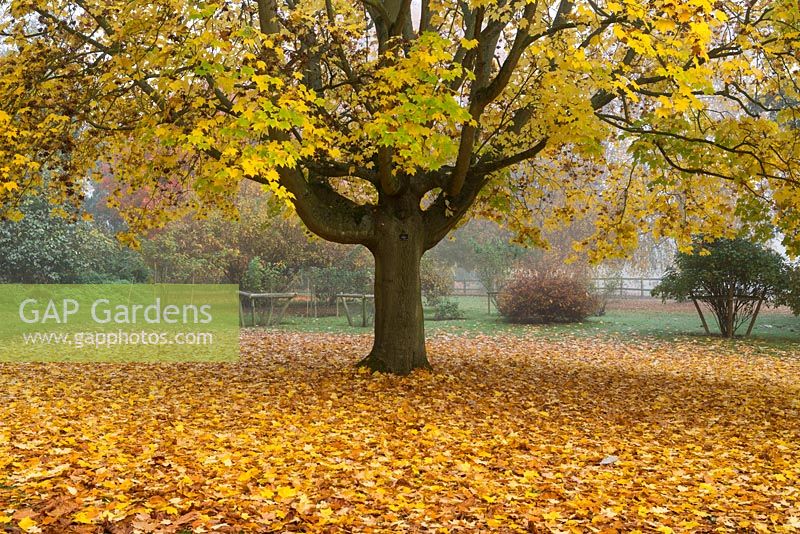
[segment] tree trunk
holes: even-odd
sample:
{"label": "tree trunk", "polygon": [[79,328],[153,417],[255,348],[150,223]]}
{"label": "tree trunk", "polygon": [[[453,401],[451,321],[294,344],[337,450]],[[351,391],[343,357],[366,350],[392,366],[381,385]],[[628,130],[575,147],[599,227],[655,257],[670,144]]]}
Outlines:
{"label": "tree trunk", "polygon": [[376,244],[371,248],[375,261],[375,309],[374,342],[371,353],[358,364],[375,371],[404,375],[418,368],[430,368],[426,353],[423,310],[421,296],[420,261],[424,251],[424,232],[418,208],[415,213],[401,212],[401,216],[394,215],[381,217],[378,224],[379,236]]}
{"label": "tree trunk", "polygon": [[733,338],[735,333],[734,324],[735,318],[734,295],[734,287],[730,287],[728,291],[727,302],[727,307],[726,328],[725,337]]}

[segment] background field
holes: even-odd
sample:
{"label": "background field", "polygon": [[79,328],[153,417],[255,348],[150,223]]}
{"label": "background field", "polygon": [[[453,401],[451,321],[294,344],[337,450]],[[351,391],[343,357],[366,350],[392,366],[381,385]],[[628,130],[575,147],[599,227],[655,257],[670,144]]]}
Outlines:
{"label": "background field", "polygon": [[[430,334],[487,334],[502,333],[549,336],[568,333],[579,336],[643,336],[650,338],[673,340],[685,337],[699,341],[719,339],[715,336],[706,336],[692,303],[661,302],[657,299],[618,299],[609,301],[605,315],[592,317],[580,323],[545,325],[517,325],[506,322],[491,305],[491,313],[487,313],[487,298],[478,296],[457,296],[451,298],[456,301],[464,315],[463,319],[438,321],[430,319],[426,321],[426,331]],[[759,316],[750,339],[737,338],[730,343],[791,349],[800,342],[800,318],[794,316],[785,308],[765,308]],[[343,308],[340,308],[340,316],[314,317],[287,315],[279,326],[273,328],[283,331],[350,333],[371,333],[371,327],[349,327]],[[426,309],[426,316],[433,317],[432,309]],[[705,315],[714,332],[710,314]]]}

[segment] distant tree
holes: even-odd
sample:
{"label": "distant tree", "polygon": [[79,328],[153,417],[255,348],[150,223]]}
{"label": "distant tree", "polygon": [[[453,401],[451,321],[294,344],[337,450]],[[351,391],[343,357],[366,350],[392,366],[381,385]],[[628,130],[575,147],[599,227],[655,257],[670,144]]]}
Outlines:
{"label": "distant tree", "polygon": [[475,252],[475,263],[477,276],[481,283],[488,292],[494,292],[499,291],[512,269],[515,261],[525,254],[525,250],[521,247],[499,237],[492,237],[483,241],[472,241]]}
{"label": "distant tree", "polygon": [[700,303],[707,307],[715,317],[721,333],[725,337],[733,337],[738,328],[749,321],[745,336],[750,334],[762,305],[779,304],[785,297],[788,281],[788,267],[784,259],[775,252],[741,238],[733,239],[719,239],[709,243],[696,242],[693,252],[678,252],[675,258],[675,265],[667,271],[660,284],[651,291],[654,296],[681,301],[691,300],[695,305],[706,332],[711,332],[701,310]]}
{"label": "distant tree", "polygon": [[327,267],[311,267],[307,272],[308,278],[312,285],[314,293],[319,300],[330,305],[335,304],[336,296],[343,293],[358,294],[365,294],[370,292],[372,279],[372,270],[363,267],[349,266],[331,266]]}
{"label": "distant tree", "polygon": [[122,216],[119,208],[115,207],[114,192],[118,186],[117,182],[107,175],[101,178],[90,182],[87,188],[89,192],[84,199],[82,207],[85,212],[91,215],[94,223],[98,228],[112,235],[123,232],[128,228]]}
{"label": "distant tree", "polygon": [[241,289],[250,292],[280,292],[286,289],[291,280],[284,265],[280,263],[271,263],[262,261],[259,257],[254,257],[249,263],[247,268],[239,284]]}
{"label": "distant tree", "polygon": [[[141,252],[147,264],[153,273],[154,281],[162,283],[218,283],[225,282],[238,283],[239,280],[228,280],[227,269],[232,262],[238,265],[239,259],[238,250],[230,232],[221,233],[214,230],[225,228],[215,224],[215,219],[196,220],[188,218],[169,225],[164,229],[152,232],[141,243]],[[244,268],[236,272],[242,276],[247,266],[246,262]]]}
{"label": "distant tree", "polygon": [[508,243],[514,235],[494,221],[477,220],[470,220],[452,232],[448,238],[444,239],[426,253],[426,257],[443,264],[458,267],[468,272],[474,272],[479,261],[476,243],[483,243],[490,240],[498,239]]}
{"label": "distant tree", "polygon": [[139,252],[123,245],[107,232],[93,223],[80,222],[75,229],[75,251],[85,267],[71,282],[80,283],[143,283],[151,280],[151,273]]}
{"label": "distant tree", "polygon": [[452,268],[446,264],[424,255],[421,262],[421,290],[428,306],[436,306],[442,302],[452,291],[454,278]]}
{"label": "distant tree", "polygon": [[354,262],[361,264],[368,253],[363,247],[326,242],[309,234],[296,216],[280,217],[273,197],[260,191],[254,184],[247,184],[236,202],[237,218],[233,220],[216,211],[209,212],[202,219],[188,217],[169,223],[165,228],[153,231],[143,238],[141,246],[144,257],[158,280],[176,282],[241,283],[252,260],[257,257],[263,265],[280,266],[282,282],[270,285],[285,286],[293,279],[315,268],[341,267],[346,270],[357,270]]}
{"label": "distant tree", "polygon": [[[477,277],[487,291],[498,291],[513,268],[514,262],[530,256],[537,257],[541,255],[541,251],[537,249],[528,249],[512,242],[514,236],[512,232],[493,221],[479,220],[470,220],[452,233],[451,237],[442,241],[424,255],[423,260],[428,259],[442,266],[457,267]],[[424,266],[420,274],[425,277]]]}
{"label": "distant tree", "polygon": [[795,315],[800,315],[800,261],[790,266],[787,276],[787,290],[778,303],[789,307]]}

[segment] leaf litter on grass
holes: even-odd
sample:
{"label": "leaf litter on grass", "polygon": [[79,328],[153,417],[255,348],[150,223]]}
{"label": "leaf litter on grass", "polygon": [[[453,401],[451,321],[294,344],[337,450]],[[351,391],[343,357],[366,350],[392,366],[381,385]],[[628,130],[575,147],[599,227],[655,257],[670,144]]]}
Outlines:
{"label": "leaf litter on grass", "polygon": [[800,360],[788,351],[775,358],[725,344],[563,337],[435,335],[428,343],[434,371],[403,377],[369,374],[352,366],[369,348],[370,336],[244,331],[241,361],[227,364],[25,364],[0,366],[0,528],[12,532],[377,532],[400,531],[427,532],[525,531],[544,532],[798,532],[800,521]]}

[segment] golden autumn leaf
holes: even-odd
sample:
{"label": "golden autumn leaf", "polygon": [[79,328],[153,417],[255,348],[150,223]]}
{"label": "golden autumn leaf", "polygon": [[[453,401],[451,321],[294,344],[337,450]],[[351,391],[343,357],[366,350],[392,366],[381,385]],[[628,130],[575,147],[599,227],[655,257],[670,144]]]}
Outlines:
{"label": "golden autumn leaf", "polygon": [[37,527],[37,522],[26,516],[20,520],[17,524],[24,532],[33,532]]}

